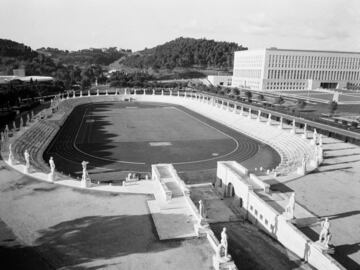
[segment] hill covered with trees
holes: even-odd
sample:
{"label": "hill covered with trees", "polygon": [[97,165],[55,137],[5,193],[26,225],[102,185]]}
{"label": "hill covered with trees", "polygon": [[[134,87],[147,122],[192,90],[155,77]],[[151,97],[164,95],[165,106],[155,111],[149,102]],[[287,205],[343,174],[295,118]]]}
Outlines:
{"label": "hill covered with trees", "polygon": [[55,62],[60,62],[67,65],[76,65],[81,67],[85,67],[91,65],[99,65],[106,66],[118,59],[124,56],[131,54],[131,50],[116,49],[116,47],[104,48],[95,48],[85,49],[74,51],[62,50],[55,48],[44,48],[44,47],[37,50],[40,53],[52,58]]}
{"label": "hill covered with trees", "polygon": [[146,69],[151,68],[155,70],[160,69],[189,68],[196,68],[205,69],[209,68],[229,71],[232,70],[233,62],[233,57],[234,51],[247,50],[247,48],[232,42],[220,42],[212,40],[203,39],[185,38],[181,37],[174,40],[150,49],[146,49],[135,53],[118,61],[118,64],[132,68]]}

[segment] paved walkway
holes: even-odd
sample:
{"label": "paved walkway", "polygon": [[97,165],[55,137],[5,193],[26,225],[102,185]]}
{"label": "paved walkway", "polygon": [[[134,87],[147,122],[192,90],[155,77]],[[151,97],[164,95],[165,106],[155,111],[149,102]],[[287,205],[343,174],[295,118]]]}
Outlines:
{"label": "paved walkway", "polygon": [[[331,241],[335,246],[335,258],[348,269],[360,269],[360,147],[352,144],[346,143],[330,138],[324,137],[324,152],[325,158],[323,163],[317,171],[300,178],[284,183],[287,187],[296,192],[296,201],[315,216],[320,218],[329,217],[331,225],[332,240]],[[316,239],[320,230],[320,225],[314,219],[315,223],[309,222],[308,226],[301,229],[313,240]]]}

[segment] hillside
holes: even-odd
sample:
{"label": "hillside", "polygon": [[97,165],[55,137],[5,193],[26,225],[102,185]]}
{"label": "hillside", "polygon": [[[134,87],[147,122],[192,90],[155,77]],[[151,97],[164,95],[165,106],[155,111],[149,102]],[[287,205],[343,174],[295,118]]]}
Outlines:
{"label": "hillside", "polygon": [[212,40],[203,39],[185,38],[181,37],[174,40],[155,47],[150,49],[146,49],[132,54],[117,61],[110,66],[114,68],[119,67],[141,69],[151,69],[155,70],[164,69],[188,68],[221,70],[228,71],[232,70],[233,62],[233,55],[234,51],[242,50],[246,50],[247,48],[232,42],[220,42]]}
{"label": "hillside", "polygon": [[40,53],[52,58],[54,61],[62,63],[66,65],[76,65],[82,67],[84,67],[95,64],[96,65],[108,66],[109,64],[122,57],[130,54],[131,50],[116,49],[116,47],[104,48],[103,49],[97,48],[84,49],[75,51],[62,50],[55,48],[44,48],[44,47],[37,50]]}

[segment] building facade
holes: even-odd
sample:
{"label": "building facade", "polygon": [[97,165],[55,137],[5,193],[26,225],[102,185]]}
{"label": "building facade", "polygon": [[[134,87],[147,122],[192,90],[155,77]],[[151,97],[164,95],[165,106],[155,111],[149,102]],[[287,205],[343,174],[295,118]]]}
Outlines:
{"label": "building facade", "polygon": [[275,90],[310,90],[322,88],[325,89],[343,89],[356,87],[360,85],[360,53],[350,52],[324,51],[296,50],[269,48],[259,50],[239,51],[235,52],[232,86],[243,88],[268,91]]}

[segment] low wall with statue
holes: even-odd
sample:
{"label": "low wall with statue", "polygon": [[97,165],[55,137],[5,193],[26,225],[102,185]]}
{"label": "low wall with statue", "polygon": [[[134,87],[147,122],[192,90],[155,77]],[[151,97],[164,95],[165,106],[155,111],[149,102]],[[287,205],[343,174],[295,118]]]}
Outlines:
{"label": "low wall with statue", "polygon": [[307,262],[318,269],[329,270],[343,270],[346,269],[330,256],[326,254],[326,250],[319,247],[319,244],[312,241],[297,228],[292,223],[285,215],[272,207],[257,191],[264,192],[264,190],[254,182],[246,172],[246,168],[241,168],[242,166],[233,161],[223,161],[218,162],[217,175],[218,181],[215,187],[225,196],[230,196],[234,195],[237,199],[242,201],[242,207],[246,210],[248,218],[251,222],[259,226],[282,244],[288,249]]}

